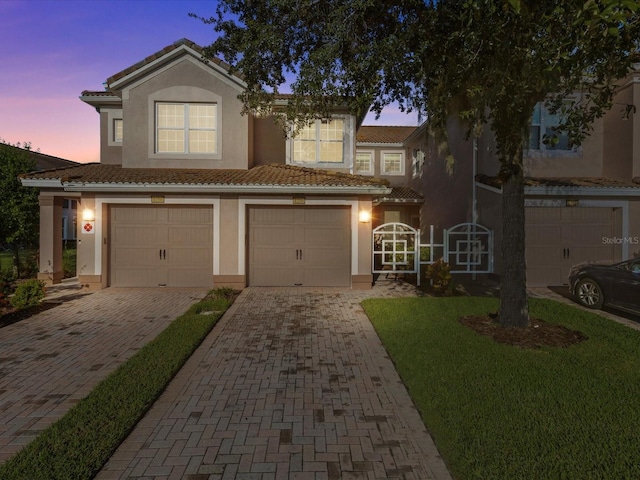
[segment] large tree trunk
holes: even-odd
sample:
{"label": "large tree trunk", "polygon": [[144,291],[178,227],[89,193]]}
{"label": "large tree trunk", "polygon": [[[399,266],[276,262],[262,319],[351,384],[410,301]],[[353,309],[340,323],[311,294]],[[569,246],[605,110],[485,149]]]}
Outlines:
{"label": "large tree trunk", "polygon": [[526,286],[525,251],[524,185],[524,181],[522,169],[518,167],[502,185],[502,223],[503,227],[501,250],[502,265],[499,322],[503,327],[519,327],[524,328],[529,325],[529,313]]}

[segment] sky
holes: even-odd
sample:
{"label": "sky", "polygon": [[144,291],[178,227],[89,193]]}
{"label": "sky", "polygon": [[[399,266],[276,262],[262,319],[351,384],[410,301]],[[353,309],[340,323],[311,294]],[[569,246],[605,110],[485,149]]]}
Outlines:
{"label": "sky", "polygon": [[[0,0],[0,141],[13,144],[29,142],[32,149],[42,153],[83,163],[99,161],[99,115],[92,107],[80,101],[79,96],[83,90],[103,90],[106,79],[180,39],[187,38],[202,46],[212,43],[216,35],[211,26],[188,16],[190,12],[207,18],[215,14],[215,0]],[[386,109],[377,121],[372,113],[365,120],[364,125],[416,125],[416,115],[407,115],[392,106]]]}

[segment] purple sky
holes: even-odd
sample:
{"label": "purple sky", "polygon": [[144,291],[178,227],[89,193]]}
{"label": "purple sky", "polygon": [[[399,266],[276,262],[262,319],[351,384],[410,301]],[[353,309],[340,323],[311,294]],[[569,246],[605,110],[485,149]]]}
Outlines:
{"label": "purple sky", "polygon": [[[214,37],[213,27],[187,16],[191,12],[207,17],[215,14],[215,0],[0,0],[0,140],[11,143],[30,142],[33,149],[47,154],[81,162],[99,162],[99,117],[93,108],[78,100],[82,90],[101,90],[107,78],[182,38],[187,38],[203,46],[211,43]],[[364,124],[414,125],[417,116],[403,114],[396,109],[388,108],[377,122],[371,113]]]}

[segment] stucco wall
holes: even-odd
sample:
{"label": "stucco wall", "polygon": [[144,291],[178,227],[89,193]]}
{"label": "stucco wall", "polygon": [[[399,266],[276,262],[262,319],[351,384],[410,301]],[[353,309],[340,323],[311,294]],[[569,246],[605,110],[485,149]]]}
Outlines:
{"label": "stucco wall", "polygon": [[[241,115],[242,105],[237,98],[238,90],[225,81],[219,74],[212,74],[212,70],[190,57],[186,57],[147,77],[141,82],[123,90],[124,139],[123,148],[123,165],[127,167],[204,168],[248,168],[250,147],[249,116]],[[199,102],[216,103],[219,109],[218,138],[219,144],[215,155],[191,155],[159,154],[155,153],[155,102]]]}

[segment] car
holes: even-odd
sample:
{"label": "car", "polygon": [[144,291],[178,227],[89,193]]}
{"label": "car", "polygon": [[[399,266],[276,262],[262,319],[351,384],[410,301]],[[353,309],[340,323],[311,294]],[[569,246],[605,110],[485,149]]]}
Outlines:
{"label": "car", "polygon": [[605,305],[630,312],[635,314],[640,313],[640,258],[629,260],[609,265],[595,264],[581,264],[573,266],[569,275],[569,282],[570,290],[580,304],[590,309],[600,309]]}

